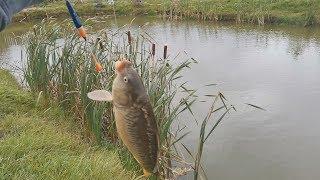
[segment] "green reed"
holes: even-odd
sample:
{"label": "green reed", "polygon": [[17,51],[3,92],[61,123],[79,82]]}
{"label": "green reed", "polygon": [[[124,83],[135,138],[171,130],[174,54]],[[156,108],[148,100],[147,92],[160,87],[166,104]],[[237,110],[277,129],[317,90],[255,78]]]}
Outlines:
{"label": "green reed", "polygon": [[[159,176],[163,178],[175,178],[193,170],[195,179],[199,177],[205,177],[201,164],[202,153],[206,140],[230,109],[226,104],[222,94],[214,96],[213,105],[217,104],[218,98],[223,106],[216,109],[211,108],[207,116],[202,122],[198,147],[196,153],[193,153],[181,142],[188,133],[184,133],[183,128],[174,129],[173,126],[182,113],[190,113],[191,115],[188,121],[192,121],[196,119],[192,110],[192,106],[197,100],[196,91],[189,88],[183,77],[183,72],[190,69],[196,61],[185,53],[183,57],[179,56],[168,56],[165,60],[161,51],[155,53],[151,50],[152,44],[160,45],[153,41],[149,34],[141,29],[135,33],[128,33],[129,26],[112,31],[104,29],[90,36],[87,42],[79,38],[75,33],[64,30],[71,29],[70,25],[60,25],[48,22],[34,27],[25,37],[27,53],[27,64],[24,72],[26,81],[31,91],[45,102],[45,105],[49,106],[57,104],[76,119],[82,129],[84,138],[100,143],[107,142],[118,143],[111,103],[95,103],[87,98],[87,93],[96,89],[105,89],[111,91],[112,82],[114,78],[114,63],[121,58],[126,58],[131,61],[141,77],[152,102],[160,133],[160,149]],[[132,169],[137,169],[137,164],[129,153],[120,148],[119,153],[124,165]],[[90,53],[94,53],[105,69],[100,73],[96,72]],[[207,130],[210,125],[209,120],[215,112],[225,111],[211,130]],[[188,163],[181,152],[181,148],[184,148],[194,162]],[[172,164],[179,164],[186,168],[181,171],[177,172]]]}
{"label": "green reed", "polygon": [[171,0],[158,1],[150,0],[145,2],[145,8],[150,9],[156,9],[154,4],[158,4],[156,12],[170,19],[195,19],[202,20],[223,21],[244,22],[262,25],[273,23],[278,23],[302,25],[306,26],[319,24],[319,15],[320,3],[314,0],[293,0],[289,1],[277,0],[205,0],[201,1],[195,0],[181,0],[177,1]]}
{"label": "green reed", "polygon": [[[74,3],[76,9],[80,16],[94,16],[99,14],[99,16],[114,15],[154,15],[158,15],[165,18],[174,19],[193,19],[200,20],[223,21],[228,21],[242,23],[252,23],[261,25],[268,24],[288,24],[304,26],[319,25],[320,19],[320,2],[316,0],[200,0],[144,0],[143,6],[134,6],[132,1],[122,0],[117,0],[114,5],[110,5],[105,1],[100,5],[96,7],[96,1],[92,0],[86,0],[81,3]],[[42,6],[27,11],[27,16],[23,13],[15,16],[13,21],[41,19],[48,17],[59,17],[68,15],[68,13],[65,9],[65,1],[59,0],[54,1],[49,0]]]}

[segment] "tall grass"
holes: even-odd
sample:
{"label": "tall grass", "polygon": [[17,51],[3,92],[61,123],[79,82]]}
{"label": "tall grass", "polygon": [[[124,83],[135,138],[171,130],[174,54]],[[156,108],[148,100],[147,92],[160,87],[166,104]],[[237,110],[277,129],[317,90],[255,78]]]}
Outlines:
{"label": "tall grass", "polygon": [[[320,2],[315,0],[200,0],[145,0],[142,6],[134,6],[132,1],[124,0],[117,0],[114,6],[108,4],[107,1],[103,1],[101,6],[96,6],[97,1],[93,0],[84,0],[82,4],[78,1],[74,1],[78,14],[82,16],[95,15],[99,14],[99,16],[118,14],[116,15],[160,15],[163,17],[173,19],[193,19],[202,20],[221,21],[244,22],[257,24],[261,25],[273,23],[277,24],[310,25],[319,25],[320,19]],[[24,13],[18,14],[14,19],[15,21],[40,19],[48,17],[61,17],[68,14],[65,8],[64,0],[58,0],[41,7],[31,9]]]}
{"label": "tall grass", "polygon": [[[34,94],[40,96],[48,107],[52,104],[57,104],[77,118],[77,122],[81,125],[84,138],[101,143],[105,141],[118,143],[111,103],[95,103],[87,98],[87,93],[95,89],[102,89],[111,90],[111,86],[114,76],[114,62],[121,58],[126,58],[130,60],[141,77],[152,103],[160,132],[160,149],[159,176],[163,178],[176,178],[192,169],[195,179],[206,176],[199,176],[201,164],[202,153],[206,140],[230,109],[224,102],[222,93],[214,96],[213,105],[217,104],[219,99],[223,106],[216,108],[212,106],[207,116],[202,123],[199,141],[198,150],[194,153],[184,145],[182,145],[193,160],[193,163],[186,163],[186,160],[178,147],[182,139],[189,133],[182,133],[184,128],[179,128],[174,131],[173,125],[182,113],[191,113],[190,122],[195,120],[192,106],[197,100],[196,91],[189,88],[183,77],[183,72],[191,68],[192,64],[198,62],[186,54],[182,56],[173,56],[163,55],[161,51],[155,53],[154,42],[147,32],[142,29],[135,33],[128,33],[129,27],[124,27],[112,31],[104,29],[90,36],[88,41],[80,40],[75,33],[64,30],[72,28],[68,25],[61,26],[52,22],[36,26],[26,35],[27,63],[24,74],[28,85]],[[120,150],[124,165],[136,169],[136,164],[130,154],[125,151]],[[209,120],[215,112],[225,111],[211,130],[207,130]],[[92,52],[99,59],[104,69],[101,73],[96,72],[91,58]],[[183,171],[176,171],[175,163],[185,167]]]}
{"label": "tall grass", "polygon": [[161,7],[157,12],[157,13],[172,19],[193,19],[217,21],[227,21],[252,23],[260,25],[274,23],[278,23],[302,25],[314,25],[319,24],[319,18],[320,2],[313,0],[293,0],[289,1],[277,0],[205,0],[201,1],[195,0],[179,0],[178,2],[173,0],[155,1],[150,0],[144,5],[150,9],[156,9],[156,5]]}

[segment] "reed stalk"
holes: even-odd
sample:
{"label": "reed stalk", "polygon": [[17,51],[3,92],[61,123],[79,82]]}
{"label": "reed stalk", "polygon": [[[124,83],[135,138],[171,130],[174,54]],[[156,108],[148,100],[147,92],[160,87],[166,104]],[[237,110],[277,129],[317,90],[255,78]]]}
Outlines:
{"label": "reed stalk", "polygon": [[[112,110],[111,103],[99,103],[93,102],[87,98],[87,93],[96,89],[110,90],[114,77],[114,63],[124,56],[131,61],[141,77],[150,98],[155,114],[160,132],[160,139],[161,155],[159,165],[159,177],[164,178],[176,178],[182,174],[177,173],[172,165],[178,163],[194,171],[194,178],[202,177],[201,165],[202,153],[206,141],[223,118],[231,108],[225,105],[224,100],[220,94],[215,96],[220,98],[224,108],[212,106],[202,124],[197,152],[192,155],[191,150],[187,149],[195,163],[187,163],[179,151],[177,147],[188,134],[179,128],[175,134],[173,126],[182,113],[191,113],[189,121],[194,121],[194,114],[191,107],[197,100],[196,91],[188,88],[187,82],[183,80],[183,72],[190,69],[197,62],[188,56],[171,58],[168,54],[168,46],[164,46],[164,56],[159,52],[160,57],[156,56],[155,42],[150,39],[148,34],[141,29],[134,35],[130,29],[123,28],[112,31],[103,30],[96,32],[85,42],[72,33],[64,30],[71,25],[62,26],[50,21],[37,26],[25,36],[25,40],[27,52],[27,64],[24,72],[26,81],[31,91],[36,95],[43,93],[43,100],[47,105],[58,104],[67,112],[73,115],[82,128],[83,136],[91,141],[102,144],[106,141],[118,144],[118,140]],[[125,165],[137,170],[137,165],[129,153],[121,147],[120,154]],[[209,120],[214,113],[224,110],[224,114],[211,129],[207,131]],[[93,53],[105,69],[99,73],[95,71],[94,63],[91,59]],[[217,98],[212,102],[217,103]]]}

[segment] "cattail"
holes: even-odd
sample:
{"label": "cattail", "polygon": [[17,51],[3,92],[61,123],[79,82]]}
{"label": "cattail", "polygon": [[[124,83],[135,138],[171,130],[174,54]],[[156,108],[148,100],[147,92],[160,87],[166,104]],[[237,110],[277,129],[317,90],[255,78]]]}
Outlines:
{"label": "cattail", "polygon": [[99,44],[100,49],[103,50],[104,50],[104,47],[100,37],[99,38],[98,36],[97,41]]}
{"label": "cattail", "polygon": [[152,56],[155,56],[155,44],[153,42],[152,47]]}
{"label": "cattail", "polygon": [[163,54],[164,59],[167,59],[168,47],[166,44],[164,47],[164,56]]}
{"label": "cattail", "polygon": [[129,30],[127,33],[128,38],[128,42],[131,46],[132,41],[131,32]]}
{"label": "cattail", "polygon": [[34,36],[35,35],[37,35],[37,32],[36,27],[33,27]]}

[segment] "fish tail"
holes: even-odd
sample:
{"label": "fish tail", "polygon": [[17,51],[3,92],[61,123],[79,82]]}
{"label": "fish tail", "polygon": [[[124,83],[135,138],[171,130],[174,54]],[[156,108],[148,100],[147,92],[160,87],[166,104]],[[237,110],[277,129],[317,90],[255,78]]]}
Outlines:
{"label": "fish tail", "polygon": [[152,175],[152,173],[143,168],[143,171],[144,175],[142,176],[147,177],[148,177]]}

